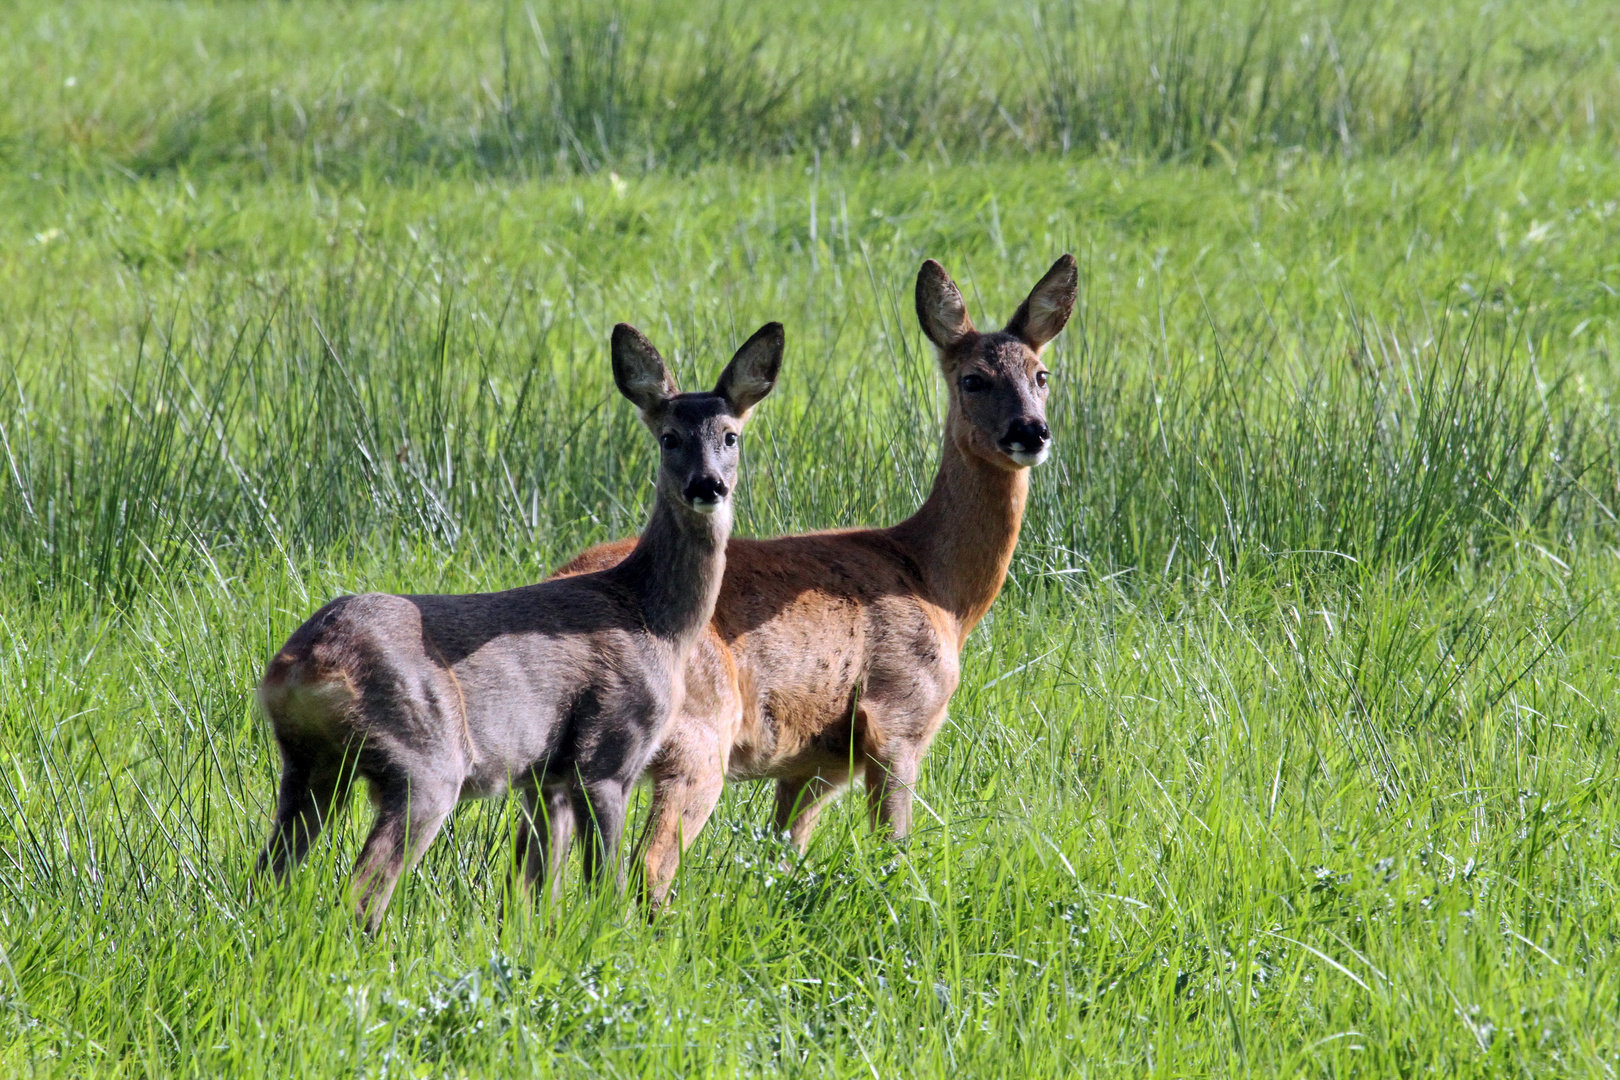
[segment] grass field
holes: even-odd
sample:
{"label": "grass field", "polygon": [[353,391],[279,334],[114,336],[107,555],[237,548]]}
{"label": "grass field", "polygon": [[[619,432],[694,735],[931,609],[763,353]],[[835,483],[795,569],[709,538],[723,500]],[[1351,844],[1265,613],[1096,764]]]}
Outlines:
{"label": "grass field", "polygon": [[[802,1075],[806,1076],[1613,1075],[1620,1066],[1620,785],[1611,694],[1620,680],[1620,370],[1620,13],[1598,0],[1412,7],[1157,0],[1006,4],[640,5],[20,0],[0,12],[0,1065],[10,1076]],[[251,694],[266,657],[305,616],[338,592],[487,590],[533,581],[586,544],[638,530],[650,500],[651,447],[608,378],[608,328],[637,323],[695,386],[765,319],[787,324],[784,378],[749,432],[737,526],[745,535],[898,520],[919,503],[933,472],[943,395],[909,300],[919,260],[943,260],[981,324],[1001,321],[1062,250],[1082,262],[1081,308],[1052,351],[1054,459],[1040,470],[1008,587],[963,656],[964,682],[922,774],[917,834],[901,848],[871,838],[858,797],[837,804],[802,862],[768,832],[769,789],[734,784],[683,867],[670,913],[649,927],[624,902],[580,893],[546,918],[498,919],[512,808],[468,805],[402,888],[376,941],[354,928],[345,889],[363,818],[353,814],[283,894],[251,882],[279,761]]]}

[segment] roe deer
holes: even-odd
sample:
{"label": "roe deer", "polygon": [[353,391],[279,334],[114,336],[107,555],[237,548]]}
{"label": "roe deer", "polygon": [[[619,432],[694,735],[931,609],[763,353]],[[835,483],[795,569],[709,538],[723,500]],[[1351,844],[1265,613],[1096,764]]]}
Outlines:
{"label": "roe deer", "polygon": [[[959,650],[1002,586],[1020,529],[1028,488],[1028,468],[1046,458],[1051,440],[1045,418],[1047,373],[1039,353],[1066,326],[1078,289],[1076,261],[1064,254],[1048,271],[1002,330],[980,334],[971,322],[959,291],[937,261],[924,262],[915,289],[921,327],[935,346],[950,393],[943,449],[932,492],[916,514],[891,528],[824,532],[766,540],[733,539],[713,621],[688,662],[685,698],[652,764],[653,805],[642,843],[644,895],[655,911],[664,900],[681,856],[715,807],[725,779],[776,779],[775,822],[803,850],[824,805],[849,779],[852,765],[864,769],[873,823],[904,837],[911,825],[912,789],[928,744],[941,725],[959,679]],[[599,571],[628,556],[630,540],[590,548],[558,574]]]}
{"label": "roe deer", "polygon": [[[771,322],[739,348],[711,393],[679,393],[656,349],[636,329],[620,323],[612,334],[614,380],[661,445],[654,508],[644,532],[621,563],[602,572],[487,594],[402,596],[371,594],[335,599],[298,629],[268,665],[259,693],[282,754],[283,768],[275,825],[258,864],[280,880],[303,857],[330,814],[342,807],[355,774],[367,778],[378,816],[355,866],[357,917],[375,931],[401,872],[423,852],[457,802],[518,787],[532,823],[543,799],[552,837],[570,838],[575,817],[589,826],[585,873],[594,883],[617,869],[626,800],[683,695],[683,669],[711,616],[723,573],[741,433],[750,411],[774,386],[783,353],[783,327]],[[530,826],[520,831],[514,883],[531,888],[548,858],[548,836]],[[565,842],[549,851],[554,863],[567,851]]]}

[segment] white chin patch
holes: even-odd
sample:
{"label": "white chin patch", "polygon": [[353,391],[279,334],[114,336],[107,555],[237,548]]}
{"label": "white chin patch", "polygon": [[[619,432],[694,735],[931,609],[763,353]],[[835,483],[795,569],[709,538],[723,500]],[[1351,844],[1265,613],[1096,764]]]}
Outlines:
{"label": "white chin patch", "polygon": [[1007,456],[1018,465],[1025,467],[1037,466],[1043,463],[1049,455],[1050,444],[1034,453],[1030,453],[1022,451],[1006,451]]}
{"label": "white chin patch", "polygon": [[723,504],[723,500],[708,501],[706,500],[693,500],[689,504],[694,511],[705,516],[714,514]]}

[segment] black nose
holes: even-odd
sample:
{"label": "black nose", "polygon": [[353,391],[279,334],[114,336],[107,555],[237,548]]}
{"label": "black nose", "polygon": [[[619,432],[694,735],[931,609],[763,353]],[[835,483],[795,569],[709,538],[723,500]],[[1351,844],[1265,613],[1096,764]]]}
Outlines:
{"label": "black nose", "polygon": [[1002,442],[1003,447],[1014,452],[1037,453],[1042,450],[1050,438],[1050,432],[1045,422],[1037,419],[1020,419],[1012,422]]}
{"label": "black nose", "polygon": [[684,498],[690,503],[703,502],[714,503],[724,499],[729,489],[725,482],[718,477],[705,475],[696,477],[690,480],[683,491]]}

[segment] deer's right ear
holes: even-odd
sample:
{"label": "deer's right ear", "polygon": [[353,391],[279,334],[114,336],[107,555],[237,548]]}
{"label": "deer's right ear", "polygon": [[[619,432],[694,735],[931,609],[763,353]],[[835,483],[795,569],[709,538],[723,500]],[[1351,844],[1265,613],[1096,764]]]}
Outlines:
{"label": "deer's right ear", "polygon": [[714,390],[727,400],[735,416],[742,418],[771,391],[777,378],[784,353],[784,329],[780,322],[772,322],[763,326],[740,347],[723,372]]}
{"label": "deer's right ear", "polygon": [[921,265],[916,286],[916,305],[919,321],[926,336],[941,350],[946,350],[966,336],[975,332],[959,290],[941,265],[930,258]]}
{"label": "deer's right ear", "polygon": [[613,375],[618,389],[645,415],[651,413],[679,391],[657,350],[645,336],[628,324],[620,323],[613,329],[611,351]]}

